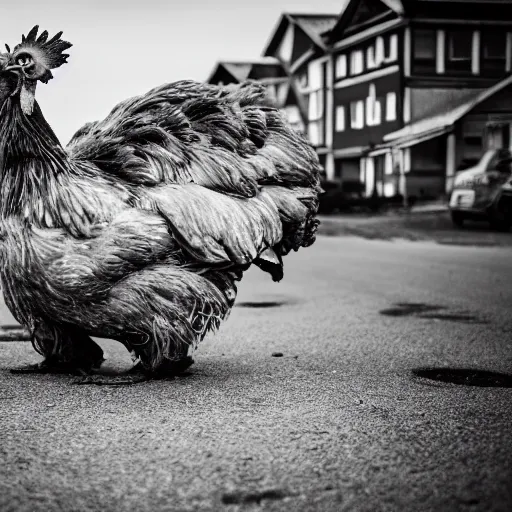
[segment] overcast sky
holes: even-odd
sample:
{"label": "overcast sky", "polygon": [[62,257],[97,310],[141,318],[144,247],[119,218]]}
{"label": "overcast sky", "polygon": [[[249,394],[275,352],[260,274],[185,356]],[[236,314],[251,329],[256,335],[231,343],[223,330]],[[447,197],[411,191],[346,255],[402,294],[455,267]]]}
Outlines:
{"label": "overcast sky", "polygon": [[295,12],[340,13],[345,0],[185,0],[181,1],[161,0],[18,0],[4,3],[0,10],[0,42],[15,46],[35,23],[50,32],[50,36],[60,30],[64,31],[63,38],[73,43],[68,64],[54,71],[54,78],[47,85],[39,84],[36,96],[46,118],[64,145],[83,123],[105,117],[117,102],[163,83],[183,79],[206,80],[217,60],[238,60],[259,57],[282,11]]}

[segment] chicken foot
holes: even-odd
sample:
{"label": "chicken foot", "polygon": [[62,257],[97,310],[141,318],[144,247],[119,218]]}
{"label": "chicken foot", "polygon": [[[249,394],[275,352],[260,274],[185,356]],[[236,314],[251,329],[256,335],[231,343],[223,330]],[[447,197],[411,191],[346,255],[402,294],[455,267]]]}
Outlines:
{"label": "chicken foot", "polygon": [[149,369],[145,367],[141,360],[136,360],[132,368],[122,375],[86,375],[73,381],[72,384],[83,385],[89,384],[100,385],[129,385],[152,380],[168,379],[173,378],[187,370],[194,362],[192,357],[188,356],[184,358],[176,361],[169,361],[157,369]]}
{"label": "chicken foot", "polygon": [[104,385],[130,385],[152,380],[169,379],[173,378],[187,370],[194,362],[193,358],[189,354],[189,347],[183,347],[182,356],[172,360],[166,359],[155,367],[147,362],[151,361],[152,353],[152,346],[146,336],[134,335],[136,336],[126,336],[122,339],[118,339],[127,349],[130,353],[133,365],[128,371],[120,375],[110,375],[88,374],[74,380],[73,384],[83,385],[87,384]]}
{"label": "chicken foot", "polygon": [[20,374],[67,374],[85,376],[98,369],[104,361],[103,351],[97,343],[84,333],[73,328],[65,329],[41,322],[39,322],[33,330],[32,343],[35,349],[46,358],[42,362],[21,367],[10,369],[11,373]]}

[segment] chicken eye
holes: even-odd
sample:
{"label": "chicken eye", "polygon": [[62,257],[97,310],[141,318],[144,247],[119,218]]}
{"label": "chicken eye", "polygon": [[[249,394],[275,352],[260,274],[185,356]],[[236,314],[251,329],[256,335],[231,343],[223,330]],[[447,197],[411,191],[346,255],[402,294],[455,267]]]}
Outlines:
{"label": "chicken eye", "polygon": [[22,56],[18,56],[16,60],[16,64],[25,67],[30,65],[33,64],[33,60],[31,56],[29,55],[20,55]]}

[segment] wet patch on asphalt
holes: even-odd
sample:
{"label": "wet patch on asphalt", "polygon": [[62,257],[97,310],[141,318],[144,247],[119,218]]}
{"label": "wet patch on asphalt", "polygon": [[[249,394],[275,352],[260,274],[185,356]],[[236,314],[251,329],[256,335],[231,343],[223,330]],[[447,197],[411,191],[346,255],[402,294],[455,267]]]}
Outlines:
{"label": "wet patch on asphalt", "polygon": [[222,503],[226,505],[253,504],[259,504],[265,500],[281,500],[292,495],[291,493],[281,489],[267,489],[267,490],[248,492],[237,491],[223,494],[222,497]]}
{"label": "wet patch on asphalt", "polygon": [[382,315],[387,316],[399,317],[412,316],[425,319],[450,321],[471,324],[488,324],[488,321],[480,318],[473,314],[465,312],[447,312],[447,307],[439,305],[431,305],[423,303],[395,303],[393,307],[384,309],[378,312]]}
{"label": "wet patch on asphalt", "polygon": [[481,387],[493,387],[512,388],[512,375],[491,371],[474,369],[452,368],[418,368],[411,371],[415,378],[432,380],[434,381],[459,385]]}
{"label": "wet patch on asphalt", "polygon": [[427,312],[442,310],[447,309],[443,306],[437,305],[430,305],[422,303],[395,303],[392,308],[388,308],[380,311],[379,313],[386,316],[396,316],[396,317],[417,315],[426,313]]}

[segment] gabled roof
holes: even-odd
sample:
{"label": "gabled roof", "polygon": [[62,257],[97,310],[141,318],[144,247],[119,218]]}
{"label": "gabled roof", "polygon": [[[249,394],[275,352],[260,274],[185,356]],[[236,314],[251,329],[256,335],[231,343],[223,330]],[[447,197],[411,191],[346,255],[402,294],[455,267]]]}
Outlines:
{"label": "gabled roof", "polygon": [[335,25],[333,26],[328,38],[328,42],[331,43],[342,36],[343,32],[347,29],[357,12],[365,5],[372,9],[380,10],[384,13],[387,11],[394,13],[398,16],[402,16],[404,13],[404,1],[400,0],[348,0]]}
{"label": "gabled roof", "polygon": [[335,24],[338,18],[338,14],[310,14],[288,13],[283,13],[278,21],[264,50],[262,55],[267,55],[272,54],[282,40],[289,25],[293,24],[297,26],[310,38],[312,43],[320,48],[325,49],[325,45],[321,35],[330,31]]}
{"label": "gabled roof", "polygon": [[252,65],[248,63],[236,63],[224,62],[222,64],[227,71],[236,79],[241,82],[246,80],[252,68]]}
{"label": "gabled roof", "polygon": [[512,74],[506,78],[493,86],[483,91],[475,92],[473,96],[468,98],[462,103],[455,107],[443,113],[419,120],[410,124],[399,130],[388,134],[383,137],[384,141],[393,145],[406,143],[429,135],[442,134],[452,129],[453,125],[479,105],[508,86],[512,85]]}
{"label": "gabled roof", "polygon": [[243,61],[219,61],[215,66],[207,81],[210,82],[213,78],[222,68],[230,74],[236,82],[242,82],[253,77],[250,76],[254,74],[255,68],[258,72],[258,75],[263,75],[267,74],[269,77],[284,76],[281,65],[277,59],[270,57],[259,57],[261,58]]}

